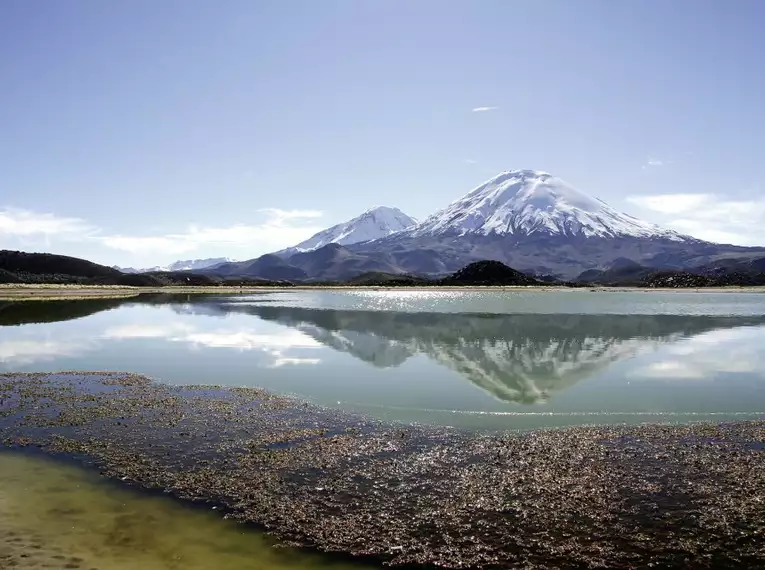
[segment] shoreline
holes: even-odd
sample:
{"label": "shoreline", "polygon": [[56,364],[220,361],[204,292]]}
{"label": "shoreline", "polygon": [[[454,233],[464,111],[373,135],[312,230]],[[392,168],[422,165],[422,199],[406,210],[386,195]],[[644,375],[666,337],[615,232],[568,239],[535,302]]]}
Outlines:
{"label": "shoreline", "polygon": [[596,286],[592,287],[538,286],[395,286],[302,286],[298,285],[290,287],[276,286],[253,286],[249,287],[211,286],[207,287],[195,286],[139,287],[63,285],[33,285],[1,284],[0,289],[0,301],[23,300],[72,300],[94,298],[129,298],[144,294],[216,294],[223,295],[260,294],[273,292],[310,291],[391,291],[422,292],[456,291],[469,292],[537,291],[544,292],[575,292],[586,293],[597,292],[620,293],[630,292],[695,293],[765,293],[765,286],[741,287],[670,288],[613,287]]}
{"label": "shoreline", "polygon": [[393,565],[420,564],[430,567],[523,567],[532,568],[669,566],[726,567],[763,565],[765,553],[757,541],[765,527],[760,513],[765,495],[765,420],[716,424],[647,424],[636,426],[589,426],[516,433],[479,434],[448,428],[388,424],[278,396],[256,388],[173,387],[131,373],[71,372],[0,375],[0,438],[6,447],[36,446],[47,452],[82,458],[109,477],[137,487],[163,491],[185,501],[223,505],[226,517],[262,526],[287,545],[377,558]]}

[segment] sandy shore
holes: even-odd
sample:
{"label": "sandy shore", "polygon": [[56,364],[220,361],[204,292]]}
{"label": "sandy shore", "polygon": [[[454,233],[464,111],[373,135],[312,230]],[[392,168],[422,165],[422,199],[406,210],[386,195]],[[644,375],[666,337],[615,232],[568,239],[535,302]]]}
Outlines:
{"label": "sandy shore", "polygon": [[61,299],[114,298],[130,297],[142,294],[219,294],[223,295],[297,291],[334,290],[342,291],[349,290],[394,291],[420,292],[449,291],[471,292],[480,291],[509,291],[574,292],[583,294],[594,292],[636,292],[649,293],[653,292],[674,293],[765,293],[765,287],[682,288],[678,289],[611,287],[573,288],[557,286],[528,287],[524,286],[475,286],[455,287],[435,286],[431,287],[335,286],[254,287],[192,287],[172,286],[155,288],[147,287],[95,286],[65,285],[12,285],[2,284],[0,288],[0,300],[40,300]]}
{"label": "sandy shore", "polygon": [[214,505],[230,519],[260,524],[286,544],[369,557],[395,565],[418,564],[428,568],[732,568],[765,566],[765,519],[765,421],[683,425],[597,426],[501,434],[476,434],[450,429],[385,424],[249,388],[171,387],[128,373],[0,374],[0,440],[8,447],[37,446],[46,451],[81,458],[112,478],[140,487],[163,490],[180,499]]}

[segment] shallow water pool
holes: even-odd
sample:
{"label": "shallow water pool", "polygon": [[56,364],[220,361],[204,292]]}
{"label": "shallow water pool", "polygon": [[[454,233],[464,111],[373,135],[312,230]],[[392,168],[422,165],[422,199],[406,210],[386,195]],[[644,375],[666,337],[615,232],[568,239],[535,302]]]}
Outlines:
{"label": "shallow water pool", "polygon": [[366,565],[334,561],[325,556],[284,548],[275,548],[264,534],[234,522],[222,520],[215,512],[184,505],[168,497],[148,494],[116,485],[100,477],[95,472],[41,456],[0,451],[0,568],[34,569],[53,568],[73,568],[108,570],[261,570],[323,569],[328,570],[348,570],[371,567]]}

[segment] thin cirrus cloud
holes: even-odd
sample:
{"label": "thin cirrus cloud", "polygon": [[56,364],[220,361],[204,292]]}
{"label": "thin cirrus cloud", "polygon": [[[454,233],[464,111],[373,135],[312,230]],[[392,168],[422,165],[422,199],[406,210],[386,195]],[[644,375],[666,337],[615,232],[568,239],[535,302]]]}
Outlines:
{"label": "thin cirrus cloud", "polygon": [[473,108],[471,112],[476,113],[483,112],[487,112],[497,110],[500,108],[497,106],[480,106],[478,107]]}
{"label": "thin cirrus cloud", "polygon": [[217,246],[225,246],[235,248],[246,248],[253,250],[284,247],[301,241],[321,230],[321,227],[310,223],[323,215],[321,211],[309,210],[293,210],[265,209],[260,211],[266,217],[261,223],[253,225],[247,224],[239,224],[223,227],[211,227],[191,225],[184,232],[145,236],[125,235],[107,235],[99,238],[107,247],[135,254],[149,253],[158,251],[165,254],[176,254],[189,253],[202,247]]}
{"label": "thin cirrus cloud", "polygon": [[57,216],[51,213],[40,213],[18,208],[6,208],[0,211],[0,234],[18,237],[51,236],[80,236],[92,234],[96,229],[80,218]]}
{"label": "thin cirrus cloud", "polygon": [[656,168],[672,164],[672,161],[668,160],[663,160],[656,158],[649,157],[646,161],[642,166],[642,170],[646,170],[650,168]]}
{"label": "thin cirrus cloud", "polygon": [[714,242],[742,245],[765,245],[765,199],[736,200],[714,194],[691,193],[687,194],[666,194],[628,197],[627,201],[652,214],[655,221],[664,226],[694,237]]}
{"label": "thin cirrus cloud", "polygon": [[254,252],[288,246],[301,241],[323,229],[314,222],[324,214],[314,210],[296,210],[264,209],[259,212],[263,220],[254,224],[237,224],[219,227],[212,226],[190,225],[184,231],[152,235],[112,234],[79,218],[58,216],[51,213],[43,213],[17,208],[6,208],[0,211],[0,234],[10,239],[15,239],[23,246],[36,247],[41,240],[46,247],[50,247],[54,241],[79,242],[83,245],[100,245],[111,249],[135,254],[172,255],[191,252],[206,247],[224,246],[234,249],[239,248]]}

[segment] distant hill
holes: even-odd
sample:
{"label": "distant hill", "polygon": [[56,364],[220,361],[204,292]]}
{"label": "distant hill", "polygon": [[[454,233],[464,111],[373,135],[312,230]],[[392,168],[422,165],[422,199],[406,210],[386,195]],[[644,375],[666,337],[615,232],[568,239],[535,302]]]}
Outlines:
{"label": "distant hill", "polygon": [[542,285],[542,282],[524,273],[518,271],[498,261],[486,260],[469,264],[452,275],[439,281],[445,285],[478,285],[482,286],[523,285]]}
{"label": "distant hill", "polygon": [[18,251],[0,250],[0,281],[7,283],[79,283],[92,280],[108,282],[117,281],[124,275],[120,271],[82,259],[73,257],[46,253],[29,253]]}

